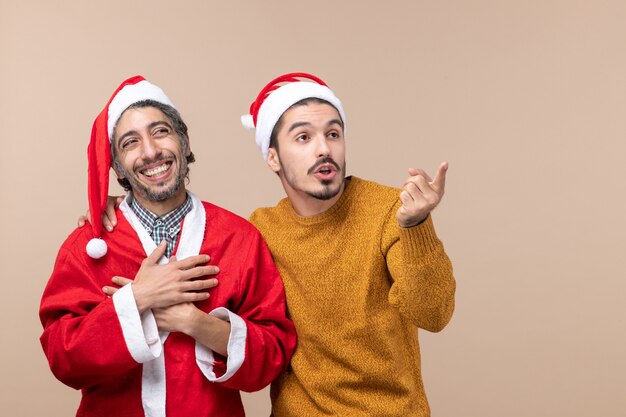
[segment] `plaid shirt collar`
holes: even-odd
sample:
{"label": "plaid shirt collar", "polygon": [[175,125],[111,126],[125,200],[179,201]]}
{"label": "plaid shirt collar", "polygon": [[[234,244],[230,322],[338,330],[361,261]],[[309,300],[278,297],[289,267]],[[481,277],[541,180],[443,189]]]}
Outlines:
{"label": "plaid shirt collar", "polygon": [[131,199],[130,206],[134,213],[136,214],[142,225],[152,238],[157,246],[163,239],[167,239],[167,247],[165,256],[170,257],[175,247],[181,229],[183,218],[192,210],[192,199],[187,195],[184,203],[180,206],[172,211],[161,216],[157,216],[153,213],[140,205],[134,197]]}

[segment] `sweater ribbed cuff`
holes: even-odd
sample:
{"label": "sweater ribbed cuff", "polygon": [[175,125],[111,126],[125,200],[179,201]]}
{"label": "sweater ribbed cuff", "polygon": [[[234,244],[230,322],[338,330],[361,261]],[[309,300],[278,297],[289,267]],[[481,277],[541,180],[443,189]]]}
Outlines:
{"label": "sweater ribbed cuff", "polygon": [[415,226],[407,228],[399,227],[399,237],[403,243],[403,247],[405,251],[405,255],[422,257],[434,251],[442,245],[436,234],[432,220],[432,218],[429,214],[428,217],[421,223]]}

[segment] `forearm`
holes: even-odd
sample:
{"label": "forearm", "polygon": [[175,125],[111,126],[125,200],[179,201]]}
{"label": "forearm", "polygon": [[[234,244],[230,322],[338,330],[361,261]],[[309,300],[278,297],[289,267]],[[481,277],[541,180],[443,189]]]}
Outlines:
{"label": "forearm", "polygon": [[[453,314],[455,303],[455,281],[452,274],[451,263],[441,260],[414,267],[408,267],[406,272],[396,277],[389,295],[389,302],[398,308],[402,314],[419,327],[432,332],[441,331],[449,322]],[[436,255],[436,257],[444,257],[445,253]]]}
{"label": "forearm", "polygon": [[[283,285],[270,253],[259,234],[254,233],[254,240],[246,240],[247,249],[242,245],[239,256],[245,260],[238,274],[240,281],[231,298],[230,306],[237,306],[231,311],[222,306],[213,310],[207,314],[230,323],[230,332],[228,342],[228,354],[225,361],[221,358],[214,358],[196,348],[199,366],[210,381],[220,383],[226,388],[249,392],[256,391],[266,386],[286,369],[295,348],[295,330],[291,321],[287,319]],[[227,341],[223,338],[222,345]]]}
{"label": "forearm", "polygon": [[199,343],[224,357],[228,355],[227,349],[231,328],[231,323],[214,316],[208,315],[200,310],[196,310],[193,316],[184,332],[195,339]]}
{"label": "forearm", "polygon": [[52,371],[58,379],[68,385],[77,389],[86,387],[107,379],[116,374],[125,374],[140,364],[132,358],[127,348],[113,308],[110,302],[106,302],[96,308],[87,315],[74,317],[69,315],[47,323],[41,338],[41,343]]}
{"label": "forearm", "polygon": [[452,271],[452,265],[445,251],[441,242],[437,237],[430,216],[421,224],[412,228],[399,230],[399,240],[390,250],[387,257],[387,263],[394,280],[389,296],[390,303],[395,306],[417,326],[430,331],[441,331],[451,318],[454,308],[455,282]]}

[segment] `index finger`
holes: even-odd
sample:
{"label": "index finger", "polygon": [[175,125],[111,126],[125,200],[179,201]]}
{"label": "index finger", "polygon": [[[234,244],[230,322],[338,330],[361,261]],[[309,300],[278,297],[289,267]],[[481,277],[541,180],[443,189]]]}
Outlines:
{"label": "index finger", "polygon": [[129,279],[124,277],[118,276],[114,276],[111,281],[115,284],[119,286],[123,286],[127,284],[132,282],[133,281]]}
{"label": "index finger", "polygon": [[155,249],[145,260],[147,263],[152,264],[157,264],[158,262],[165,253],[167,245],[167,242],[164,238]]}
{"label": "index finger", "polygon": [[[409,168],[408,172],[411,177],[414,177],[419,175],[425,178],[428,182],[432,182],[433,181],[432,179],[423,169]],[[405,183],[409,181],[410,179],[406,181],[405,182]]]}
{"label": "index finger", "polygon": [[210,256],[203,254],[191,256],[181,260],[176,260],[176,267],[182,270],[190,269],[200,265],[205,264],[210,261]]}

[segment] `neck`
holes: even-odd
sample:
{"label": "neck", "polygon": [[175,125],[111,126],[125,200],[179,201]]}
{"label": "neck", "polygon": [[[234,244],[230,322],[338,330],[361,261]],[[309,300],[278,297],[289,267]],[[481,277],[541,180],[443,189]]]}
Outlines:
{"label": "neck", "polygon": [[137,194],[133,193],[133,196],[141,206],[153,213],[159,217],[170,212],[174,210],[180,206],[185,202],[186,196],[186,190],[184,187],[180,187],[180,189],[175,196],[163,201],[156,201],[150,200],[144,197]]}
{"label": "neck", "polygon": [[285,190],[292,206],[295,212],[302,217],[314,216],[323,213],[329,209],[339,200],[345,189],[345,178],[341,185],[339,192],[333,197],[327,200],[321,200],[300,191],[296,191],[289,187],[285,187]]}

